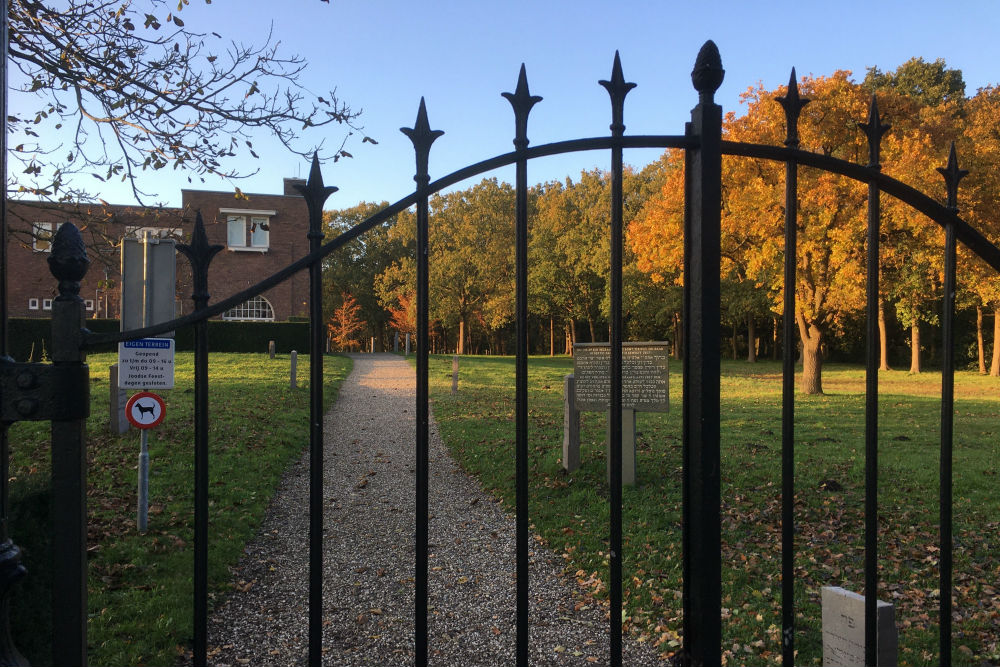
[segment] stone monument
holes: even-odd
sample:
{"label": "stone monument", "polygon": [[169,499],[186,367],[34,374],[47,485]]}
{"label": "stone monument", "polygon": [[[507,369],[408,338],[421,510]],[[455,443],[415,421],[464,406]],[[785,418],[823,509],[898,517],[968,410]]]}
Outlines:
{"label": "stone monument", "polygon": [[[865,600],[863,596],[840,587],[823,587],[821,591],[822,611],[823,667],[852,667],[865,664]],[[898,635],[895,620],[894,606],[889,602],[877,601],[877,636],[878,640],[877,667],[897,667]]]}

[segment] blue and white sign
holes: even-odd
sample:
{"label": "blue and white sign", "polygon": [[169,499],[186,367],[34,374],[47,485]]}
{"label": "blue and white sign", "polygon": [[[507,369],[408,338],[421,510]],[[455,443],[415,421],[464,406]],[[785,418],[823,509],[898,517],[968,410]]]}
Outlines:
{"label": "blue and white sign", "polygon": [[119,389],[170,389],[174,387],[174,364],[175,342],[169,338],[147,338],[119,343]]}

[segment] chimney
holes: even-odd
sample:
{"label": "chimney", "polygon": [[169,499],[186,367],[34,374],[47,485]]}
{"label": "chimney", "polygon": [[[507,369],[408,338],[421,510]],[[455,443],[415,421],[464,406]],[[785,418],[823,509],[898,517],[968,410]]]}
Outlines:
{"label": "chimney", "polygon": [[301,196],[301,193],[293,186],[298,185],[305,186],[307,183],[306,179],[296,178],[283,178],[283,194],[286,196]]}

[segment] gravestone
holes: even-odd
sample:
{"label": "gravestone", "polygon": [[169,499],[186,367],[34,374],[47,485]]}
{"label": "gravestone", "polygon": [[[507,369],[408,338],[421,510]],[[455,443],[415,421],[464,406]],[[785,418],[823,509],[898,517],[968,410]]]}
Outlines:
{"label": "gravestone", "polygon": [[[636,484],[635,411],[664,412],[669,411],[669,343],[661,341],[649,342],[622,343],[622,484]],[[610,445],[610,343],[574,344],[574,365],[573,382],[565,383],[564,438],[563,466],[568,470],[568,461],[579,461],[579,411],[603,411],[609,414],[606,442]],[[610,480],[610,446],[607,450],[607,472]],[[571,426],[576,421],[575,433]]]}
{"label": "gravestone", "polygon": [[[865,664],[865,600],[863,596],[840,587],[823,587],[821,591],[822,609],[823,667],[851,667]],[[894,607],[890,602],[877,601],[877,634],[878,640],[877,667],[897,667],[898,636],[895,621]]]}
{"label": "gravestone", "polygon": [[268,347],[269,357],[272,361],[275,358],[276,348],[274,340],[270,340]]}
{"label": "gravestone", "polygon": [[411,337],[410,333],[405,333],[405,355],[408,356],[411,352]]}

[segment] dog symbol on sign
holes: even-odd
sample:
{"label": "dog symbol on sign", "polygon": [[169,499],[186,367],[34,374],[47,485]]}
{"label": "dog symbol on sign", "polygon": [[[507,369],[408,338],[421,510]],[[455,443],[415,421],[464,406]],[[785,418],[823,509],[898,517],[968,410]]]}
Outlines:
{"label": "dog symbol on sign", "polygon": [[151,428],[159,424],[163,419],[165,412],[165,403],[161,397],[150,392],[139,392],[130,398],[126,406],[126,416],[131,424],[141,429]]}

